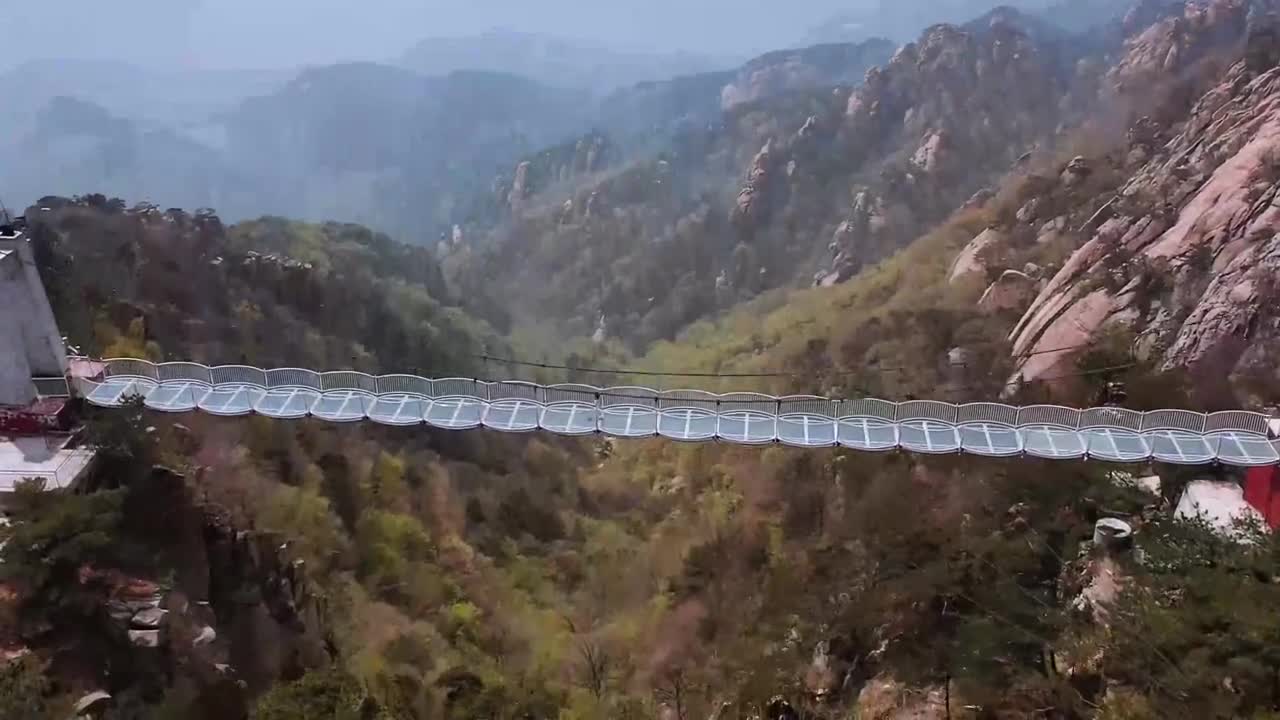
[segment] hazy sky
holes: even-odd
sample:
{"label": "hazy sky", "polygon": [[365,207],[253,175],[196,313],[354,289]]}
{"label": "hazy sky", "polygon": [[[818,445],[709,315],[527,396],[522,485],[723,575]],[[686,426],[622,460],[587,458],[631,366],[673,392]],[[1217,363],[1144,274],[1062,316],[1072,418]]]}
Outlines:
{"label": "hazy sky", "polygon": [[5,28],[0,67],[38,58],[112,59],[143,63],[169,63],[218,68],[276,67],[348,59],[382,59],[395,56],[414,42],[427,37],[465,35],[496,28],[553,34],[611,48],[658,51],[689,50],[715,55],[735,54],[784,46],[800,38],[815,23],[873,0],[41,0],[34,2],[11,1],[0,16]]}

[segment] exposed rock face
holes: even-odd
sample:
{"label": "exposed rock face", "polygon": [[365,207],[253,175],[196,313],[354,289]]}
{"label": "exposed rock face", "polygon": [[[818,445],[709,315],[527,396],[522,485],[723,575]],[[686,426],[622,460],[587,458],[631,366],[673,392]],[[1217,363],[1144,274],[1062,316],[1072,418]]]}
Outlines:
{"label": "exposed rock face", "polygon": [[869,68],[888,59],[894,51],[894,45],[887,40],[875,39],[859,44],[833,44],[767,54],[747,64],[721,91],[721,108],[727,111],[741,105],[786,92],[854,83],[861,79]]}
{"label": "exposed rock face", "polygon": [[731,220],[740,227],[750,227],[760,223],[765,213],[768,192],[774,171],[773,162],[773,140],[768,140],[756,155],[747,176],[746,183],[739,193],[737,202],[732,212]]}
{"label": "exposed rock face", "polygon": [[516,168],[510,191],[508,195],[508,205],[512,211],[518,211],[523,205],[524,201],[527,197],[529,192],[529,175],[532,164],[530,161],[523,161]]}
{"label": "exposed rock face", "polygon": [[[1204,377],[1225,377],[1249,362],[1251,348],[1280,341],[1280,311],[1275,280],[1280,269],[1280,205],[1276,205],[1280,172],[1280,68],[1256,75],[1242,61],[1196,105],[1182,129],[1121,189],[1119,208],[1067,261],[1034,302],[1013,333],[1014,353],[1085,343],[1109,322],[1117,321],[1143,328],[1146,352],[1160,352],[1165,368],[1186,367]],[[1028,360],[1022,369],[1024,378],[1035,378],[1070,357],[1051,353]],[[1239,12],[1238,3],[1217,1],[1209,8],[1229,19]],[[1209,21],[1196,14],[1198,24]]]}
{"label": "exposed rock face", "polygon": [[[922,138],[945,128],[955,136],[955,144],[977,153],[1002,142],[1002,157],[1012,144],[1041,132],[1058,103],[1059,74],[1048,59],[1027,35],[1011,23],[998,18],[982,32],[970,32],[955,26],[939,25],[927,31],[919,42],[903,46],[887,66],[870,70],[863,86],[850,97],[846,111],[850,125],[859,133],[878,138],[898,130]],[[1015,98],[1006,91],[1012,86],[1020,89]]]}
{"label": "exposed rock face", "polygon": [[815,286],[831,286],[845,281],[858,272],[866,261],[872,259],[876,250],[886,242],[886,235],[890,225],[883,199],[873,195],[869,189],[861,188],[855,193],[848,219],[838,225],[829,246],[832,256],[829,270],[821,271],[815,277]]}
{"label": "exposed rock face", "polygon": [[863,688],[858,697],[856,717],[867,720],[946,720],[947,714],[945,689],[935,687],[921,690],[910,689],[889,677],[879,676],[869,681]]}
{"label": "exposed rock face", "polygon": [[[278,536],[234,531],[217,509],[199,504],[183,477],[158,466],[148,477],[135,481],[139,497],[146,497],[147,507],[136,509],[143,516],[158,508],[178,521],[140,529],[166,545],[172,557],[180,559],[170,588],[111,569],[82,568],[79,583],[100,602],[105,620],[100,633],[114,639],[112,655],[102,660],[106,668],[118,664],[134,668],[131,683],[162,688],[173,682],[189,683],[227,709],[217,717],[243,717],[248,697],[234,676],[248,678],[250,693],[263,690],[273,679],[330,664],[324,641],[324,608],[311,591],[301,565],[290,558],[288,547]],[[104,670],[102,680],[110,692],[122,690]],[[229,668],[226,673],[214,671],[219,665]]]}
{"label": "exposed rock face", "polygon": [[985,278],[987,271],[985,259],[988,252],[1004,244],[1006,238],[1000,231],[989,227],[973,239],[960,253],[953,262],[948,276],[950,284]]}
{"label": "exposed rock face", "polygon": [[1109,73],[1108,78],[1114,88],[1123,93],[1140,93],[1164,83],[1212,52],[1223,48],[1244,36],[1250,0],[1211,0],[1206,4],[1186,3],[1183,13],[1146,26],[1162,13],[1158,8],[1137,8],[1126,23],[1131,28],[1146,27],[1128,41],[1125,56]]}
{"label": "exposed rock face", "polygon": [[1077,156],[1069,163],[1062,173],[1061,180],[1065,186],[1071,187],[1079,184],[1089,177],[1093,171],[1091,166],[1088,160],[1081,156]]}
{"label": "exposed rock face", "polygon": [[987,313],[995,313],[1013,310],[1020,310],[1028,306],[1035,296],[1035,281],[1025,273],[1015,270],[1005,270],[999,278],[988,287],[978,302],[978,308]]}
{"label": "exposed rock face", "polygon": [[[940,24],[926,31],[918,42],[904,45],[886,66],[870,70],[863,85],[849,96],[845,109],[845,133],[858,140],[851,149],[857,159],[869,164],[877,161],[876,153],[900,144],[907,152],[905,162],[886,161],[878,182],[865,188],[880,206],[879,227],[872,238],[859,227],[856,213],[835,232],[832,263],[815,278],[815,285],[841,283],[866,263],[875,261],[926,231],[927,227],[966,202],[976,207],[992,196],[981,191],[990,174],[1003,171],[1038,138],[1057,126],[1071,109],[1063,107],[1066,86],[1072,81],[1075,65],[1041,46],[1007,14],[995,13],[987,25],[960,27]],[[1021,89],[1010,95],[1009,87]]]}
{"label": "exposed rock face", "polygon": [[934,173],[943,169],[943,165],[949,158],[950,148],[948,144],[948,137],[946,131],[935,131],[928,136],[912,157],[913,164],[925,173]]}

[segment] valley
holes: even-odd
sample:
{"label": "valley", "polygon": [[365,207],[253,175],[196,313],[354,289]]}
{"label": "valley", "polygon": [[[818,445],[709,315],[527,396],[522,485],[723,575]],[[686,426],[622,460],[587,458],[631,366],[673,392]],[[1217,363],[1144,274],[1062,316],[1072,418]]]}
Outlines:
{"label": "valley", "polygon": [[[451,69],[448,51],[410,53],[428,73],[364,61],[311,69],[220,110],[221,145],[147,124],[89,100],[52,99],[24,140],[3,146],[5,194],[29,197],[24,231],[66,346],[86,357],[585,386],[887,400],[1124,410],[1257,411],[1262,445],[1280,402],[1280,305],[1274,280],[1280,258],[1280,7],[1267,0],[1140,1],[1121,13],[1097,3],[990,9],[959,2],[933,25],[882,9],[886,40],[851,34],[861,15],[814,30],[827,44],[779,50],[731,67],[644,77],[622,60],[608,89],[515,76],[507,66]],[[297,419],[162,412],[121,394],[108,409],[81,402],[79,439],[98,459],[72,493],[23,482],[5,498],[0,541],[0,717],[454,720],[1133,720],[1273,717],[1280,711],[1279,548],[1270,496],[1273,471],[1206,462],[1050,460],[1024,450],[1009,458],[791,442],[778,431],[758,445],[585,434],[446,429],[447,422],[333,423],[313,407]]]}

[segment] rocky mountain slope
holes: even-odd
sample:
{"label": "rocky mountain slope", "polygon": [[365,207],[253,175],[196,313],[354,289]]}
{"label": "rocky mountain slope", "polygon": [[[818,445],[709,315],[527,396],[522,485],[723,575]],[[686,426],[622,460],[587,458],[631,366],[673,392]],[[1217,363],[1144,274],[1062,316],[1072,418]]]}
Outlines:
{"label": "rocky mountain slope", "polygon": [[[589,335],[601,317],[634,347],[671,335],[693,320],[765,290],[798,282],[838,283],[919,235],[1008,168],[1036,142],[1047,138],[1089,103],[1099,73],[1095,65],[1075,63],[1081,51],[1063,35],[1013,11],[1005,9],[962,27],[939,25],[866,74],[863,84],[814,90],[804,82],[783,94],[732,105],[716,122],[687,126],[646,156],[513,209],[511,220],[491,238],[476,238],[447,262],[458,282],[467,283],[465,267],[502,272],[501,283],[518,289],[522,311],[562,322],[570,334]],[[750,77],[766,85],[771,72],[788,73],[784,54],[767,74],[749,70],[723,90],[722,98],[754,97]],[[584,269],[610,267],[605,277]],[[1011,85],[1026,89],[1010,97]]]}
{"label": "rocky mountain slope", "polygon": [[1264,13],[1266,6],[1219,0],[1158,22],[1129,40],[1125,55],[1106,76],[1107,87],[1129,107],[1123,138],[1093,147],[1094,152],[1025,179],[1040,188],[1009,223],[995,226],[965,252],[1000,259],[987,273],[1022,269],[1017,263],[1066,254],[1052,260],[1030,303],[1012,303],[1023,315],[1010,335],[1020,377],[1027,381],[1060,373],[1074,362],[1078,352],[1052,350],[1083,345],[1108,332],[1130,332],[1140,358],[1191,372],[1205,397],[1231,398],[1230,384],[1246,390],[1250,402],[1273,403],[1275,378],[1268,361],[1276,347],[1276,322],[1269,298],[1276,224],[1272,193],[1275,184],[1276,26]]}

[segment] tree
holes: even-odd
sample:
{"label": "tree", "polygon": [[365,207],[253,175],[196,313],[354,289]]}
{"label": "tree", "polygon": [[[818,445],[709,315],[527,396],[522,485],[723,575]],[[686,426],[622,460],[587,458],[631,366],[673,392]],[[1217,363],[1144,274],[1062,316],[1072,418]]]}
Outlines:
{"label": "tree", "polygon": [[367,720],[385,716],[368,697],[363,687],[351,676],[335,667],[309,672],[294,682],[278,684],[258,701],[251,715],[251,720]]}
{"label": "tree", "polygon": [[158,443],[154,429],[148,425],[142,398],[136,397],[126,400],[124,406],[118,409],[96,411],[91,414],[86,425],[86,441],[98,450],[100,466],[99,476],[105,478],[114,486],[124,486],[144,472],[149,472],[158,457]]}
{"label": "tree", "polygon": [[50,678],[43,663],[32,654],[6,664],[0,664],[0,718],[10,718],[28,720],[60,720],[70,715],[68,702],[53,696],[53,690]]}
{"label": "tree", "polygon": [[687,673],[683,667],[677,666],[672,666],[661,673],[658,677],[653,691],[656,700],[671,709],[677,720],[686,720],[690,717],[691,683]]}
{"label": "tree", "polygon": [[110,563],[118,553],[123,490],[82,495],[45,492],[44,481],[36,480],[19,483],[10,500],[11,525],[0,532],[3,547],[0,551],[0,580],[16,583],[30,589],[25,598],[25,607],[44,613],[56,613],[75,599],[75,589],[79,587],[78,572],[83,567]]}
{"label": "tree", "polygon": [[608,689],[613,671],[613,659],[608,651],[597,643],[589,639],[584,639],[578,643],[579,665],[578,682],[598,700],[602,698]]}

